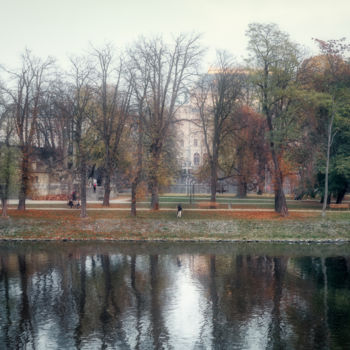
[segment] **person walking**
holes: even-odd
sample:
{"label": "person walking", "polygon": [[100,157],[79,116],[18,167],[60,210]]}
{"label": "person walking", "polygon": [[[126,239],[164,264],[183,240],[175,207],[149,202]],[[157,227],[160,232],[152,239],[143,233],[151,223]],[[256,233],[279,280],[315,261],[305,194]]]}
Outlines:
{"label": "person walking", "polygon": [[177,218],[181,218],[182,214],[182,208],[181,204],[178,204],[177,209]]}

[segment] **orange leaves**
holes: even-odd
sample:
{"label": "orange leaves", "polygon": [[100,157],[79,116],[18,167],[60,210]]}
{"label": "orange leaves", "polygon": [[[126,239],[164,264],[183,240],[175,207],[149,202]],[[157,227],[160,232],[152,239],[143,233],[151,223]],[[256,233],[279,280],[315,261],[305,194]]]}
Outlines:
{"label": "orange leaves", "polygon": [[230,212],[229,214],[232,218],[233,219],[239,219],[259,221],[260,220],[302,220],[307,218],[314,217],[319,214],[315,213],[295,212],[290,212],[288,217],[283,217],[277,213],[272,211],[243,211],[241,212]]}

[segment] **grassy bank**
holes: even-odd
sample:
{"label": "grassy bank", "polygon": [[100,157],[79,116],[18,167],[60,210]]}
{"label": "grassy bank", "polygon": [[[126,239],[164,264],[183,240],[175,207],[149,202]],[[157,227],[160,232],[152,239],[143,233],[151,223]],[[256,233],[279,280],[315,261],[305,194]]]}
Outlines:
{"label": "grassy bank", "polygon": [[80,210],[28,210],[24,212],[9,210],[10,219],[0,219],[0,239],[5,240],[21,239],[26,240],[100,240],[183,240],[206,241],[228,240],[295,241],[323,241],[350,240],[350,212],[329,212],[326,219],[322,219],[320,212],[291,212],[287,218],[283,218],[273,212],[245,211],[223,211],[219,210],[205,211],[184,211],[183,219],[177,219],[174,210],[154,212],[150,211],[140,211],[137,218],[132,218],[128,211],[104,210],[105,211],[91,209],[88,213],[88,218],[84,219],[79,218]]}

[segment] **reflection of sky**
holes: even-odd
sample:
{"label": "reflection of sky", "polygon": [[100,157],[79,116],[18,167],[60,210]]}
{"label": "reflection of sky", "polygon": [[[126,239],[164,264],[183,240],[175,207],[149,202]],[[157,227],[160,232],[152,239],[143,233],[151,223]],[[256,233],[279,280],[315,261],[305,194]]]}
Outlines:
{"label": "reflection of sky", "polygon": [[[208,297],[209,270],[203,272],[203,262],[200,256],[181,256],[181,267],[172,271],[173,277],[165,298],[169,303],[163,312],[170,339],[170,345],[176,349],[191,349],[200,348],[211,349],[213,338],[213,323],[212,302]],[[239,343],[239,348],[253,350],[265,349],[268,344],[268,332],[271,319],[271,310],[272,304],[268,303],[263,311],[258,309],[252,313],[250,318],[238,325],[231,324],[222,335],[226,338],[231,338],[237,347]],[[220,323],[220,319],[224,316],[221,309],[219,317],[216,321]]]}
{"label": "reflection of sky", "polygon": [[171,345],[176,349],[184,349],[185,344],[187,349],[192,349],[200,341],[204,344],[208,342],[208,329],[205,331],[207,327],[207,317],[205,317],[207,301],[203,294],[202,287],[194,277],[190,267],[185,258],[180,269],[175,274],[172,287],[167,291],[169,303],[165,312],[166,316],[166,324],[172,343]]}
{"label": "reflection of sky", "polygon": [[[8,285],[5,290],[5,279],[0,280],[0,350],[4,349],[4,340],[7,336],[13,344],[27,343],[29,349],[34,341],[36,349],[67,349],[76,348],[78,342],[81,349],[94,349],[106,344],[110,349],[137,348],[144,350],[157,348],[178,349],[210,349],[216,346],[223,349],[262,349],[278,345],[279,339],[292,347],[299,342],[311,344],[308,348],[320,348],[319,344],[327,340],[323,334],[330,332],[324,312],[331,313],[335,321],[340,312],[345,315],[350,314],[346,303],[339,304],[339,309],[331,310],[330,306],[335,303],[333,296],[336,291],[348,299],[349,291],[347,285],[340,289],[330,289],[328,294],[329,304],[323,309],[324,288],[317,279],[321,267],[319,261],[312,259],[289,262],[282,280],[273,280],[268,265],[260,265],[242,260],[248,265],[238,268],[237,257],[198,255],[160,255],[156,257],[147,255],[129,256],[114,254],[107,256],[96,255],[67,260],[55,258],[47,260],[44,266],[37,266],[26,257],[26,270],[20,273],[18,265],[14,264],[8,272]],[[347,282],[348,271],[344,260],[328,259],[327,271],[331,277],[332,266],[336,272],[342,271]],[[344,332],[346,325],[337,325],[331,330],[333,339],[348,342],[348,336]],[[103,310],[108,311],[110,318],[101,319]],[[86,288],[83,301],[81,292],[83,280]],[[111,290],[106,290],[106,283],[111,283]],[[273,337],[275,330],[279,332],[279,337]],[[314,270],[309,271],[311,262]],[[86,276],[81,275],[82,270],[86,272]],[[333,287],[329,281],[328,288]]]}
{"label": "reflection of sky", "polygon": [[245,338],[244,336],[245,342],[244,349],[255,350],[266,349],[268,344],[268,334],[269,326],[271,319],[270,310],[265,311],[262,315],[256,314],[251,318],[250,318],[245,326]]}

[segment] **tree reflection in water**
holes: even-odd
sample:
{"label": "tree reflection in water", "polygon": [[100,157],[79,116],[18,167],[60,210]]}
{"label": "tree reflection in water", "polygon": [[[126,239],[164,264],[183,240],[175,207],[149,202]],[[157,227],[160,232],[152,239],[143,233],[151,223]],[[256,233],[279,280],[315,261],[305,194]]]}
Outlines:
{"label": "tree reflection in water", "polygon": [[316,349],[339,348],[350,348],[350,286],[348,245],[339,253],[303,249],[303,254],[291,254],[289,249],[281,249],[276,252],[272,249],[250,249],[245,246],[234,245],[219,249],[220,245],[172,246],[119,244],[111,245],[49,244],[45,245],[2,243],[0,247],[0,349],[26,349],[89,349],[93,348],[110,349],[246,349],[254,348],[283,349],[312,348]]}

